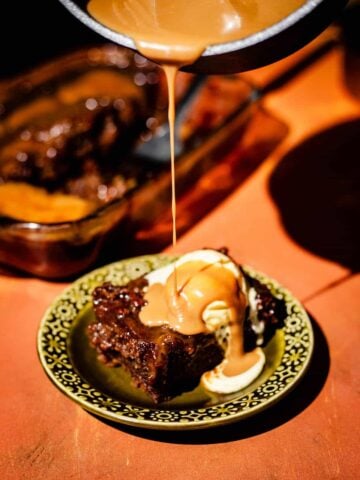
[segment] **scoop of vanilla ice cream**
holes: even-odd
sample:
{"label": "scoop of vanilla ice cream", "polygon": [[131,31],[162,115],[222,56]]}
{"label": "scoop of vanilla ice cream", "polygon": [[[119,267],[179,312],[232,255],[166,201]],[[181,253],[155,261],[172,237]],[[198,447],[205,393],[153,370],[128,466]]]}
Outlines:
{"label": "scoop of vanilla ice cream", "polygon": [[225,301],[221,300],[217,300],[210,303],[204,310],[202,315],[202,319],[206,325],[208,332],[214,332],[223,326],[228,325],[231,319],[231,313],[229,308]]}
{"label": "scoop of vanilla ice cream", "polygon": [[174,270],[174,266],[178,267],[185,263],[195,261],[199,261],[210,264],[219,263],[221,262],[222,266],[232,272],[236,278],[238,278],[241,283],[241,288],[245,290],[245,281],[239,267],[226,255],[218,251],[210,249],[201,249],[203,250],[198,250],[187,253],[181,256],[176,262],[150,272],[145,277],[149,284],[149,286],[155,283],[165,284]]}

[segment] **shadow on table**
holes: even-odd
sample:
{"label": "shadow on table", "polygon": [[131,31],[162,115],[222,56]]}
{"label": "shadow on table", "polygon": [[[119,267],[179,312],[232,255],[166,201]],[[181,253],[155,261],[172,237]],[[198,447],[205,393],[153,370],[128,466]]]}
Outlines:
{"label": "shadow on table", "polygon": [[308,407],[320,393],[328,375],[330,364],[329,348],[324,334],[315,320],[311,318],[314,331],[314,352],[307,372],[299,385],[282,400],[267,410],[247,419],[221,427],[203,430],[183,431],[164,431],[141,429],[122,425],[96,417],[102,422],[114,428],[127,433],[151,440],[162,442],[182,444],[207,444],[222,443],[244,439],[264,433],[280,426],[298,415]]}
{"label": "shadow on table", "polygon": [[344,83],[349,93],[356,99],[360,100],[360,31],[359,27],[360,21],[360,2],[353,2],[343,12],[339,19],[342,27],[344,45],[345,45],[344,53],[343,74]]}
{"label": "shadow on table", "polygon": [[360,270],[360,164],[359,160],[360,148],[360,118],[334,126],[311,137],[288,153],[277,166],[271,176],[269,184],[269,190],[279,210],[283,224],[288,233],[298,244],[317,255],[339,263],[355,272]]}

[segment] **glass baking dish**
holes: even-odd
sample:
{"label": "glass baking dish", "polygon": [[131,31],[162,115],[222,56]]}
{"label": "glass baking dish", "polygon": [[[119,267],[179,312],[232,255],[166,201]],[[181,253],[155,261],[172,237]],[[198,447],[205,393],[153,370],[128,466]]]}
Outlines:
{"label": "glass baking dish", "polygon": [[[90,149],[99,152],[105,143],[107,148],[100,152],[100,167],[110,161],[111,168],[90,193],[102,192],[101,201],[85,217],[69,221],[49,222],[24,221],[8,216],[0,216],[0,263],[40,277],[52,279],[68,278],[85,270],[97,263],[102,263],[136,254],[158,251],[171,242],[170,221],[170,206],[171,188],[169,163],[150,162],[135,155],[137,144],[148,141],[165,120],[167,103],[164,77],[158,68],[138,55],[111,45],[82,50],[51,62],[25,75],[0,85],[0,99],[2,114],[0,118],[0,179],[3,171],[18,175],[18,163],[10,163],[11,168],[6,167],[3,153],[17,148],[18,136],[25,131],[43,132],[41,122],[50,118],[55,121],[65,107],[52,101],[59,96],[69,103],[72,97],[86,107],[86,115],[106,97],[103,83],[100,97],[85,81],[79,89],[79,75],[107,71],[131,80],[135,93],[136,112],[133,123],[127,112],[121,120],[122,136],[116,147],[108,147],[103,130]],[[208,77],[186,114],[179,134],[186,148],[176,160],[176,181],[179,211],[178,222],[180,234],[186,231],[246,179],[286,134],[286,127],[261,109],[253,87],[238,75]],[[24,181],[56,191],[57,176],[53,173],[66,171],[68,158],[64,155],[48,174],[49,166],[39,161]],[[80,181],[63,177],[61,189],[66,192],[75,185],[75,193],[82,195],[89,177],[86,165]],[[66,155],[82,159],[81,154],[88,143],[85,132],[81,131],[75,142],[77,150],[65,149]],[[189,75],[180,73],[177,86],[177,98],[180,103],[193,78]],[[122,179],[121,188],[115,188],[114,177]],[[114,96],[110,102],[117,102],[123,110],[123,102]],[[5,176],[0,180],[4,183],[14,180]],[[104,131],[108,134],[109,128],[105,121]]]}

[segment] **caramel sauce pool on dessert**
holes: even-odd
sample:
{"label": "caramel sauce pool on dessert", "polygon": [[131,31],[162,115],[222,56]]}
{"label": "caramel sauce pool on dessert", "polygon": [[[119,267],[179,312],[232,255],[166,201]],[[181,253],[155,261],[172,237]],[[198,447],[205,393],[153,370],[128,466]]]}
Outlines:
{"label": "caramel sauce pool on dessert", "polygon": [[[175,110],[174,89],[176,73],[183,66],[195,62],[209,45],[234,41],[260,31],[279,21],[304,4],[306,0],[198,0],[194,2],[186,0],[89,0],[88,7],[90,14],[100,22],[113,30],[130,36],[134,41],[139,52],[162,66],[165,72],[168,84],[169,102],[168,114],[170,130],[171,170],[172,193],[173,245],[176,245],[176,211],[174,133]],[[225,360],[218,368],[218,372],[209,372],[208,377],[219,374],[231,378],[251,370],[260,363],[264,365],[261,348],[245,354],[243,350],[243,323],[246,300],[235,275],[217,263],[211,264],[200,261],[190,261],[176,266],[164,285],[159,283],[151,285],[146,295],[148,303],[141,313],[141,321],[148,325],[157,325],[166,323],[183,334],[193,334],[212,331],[204,319],[204,313],[209,306],[217,303],[226,306],[227,324],[230,329],[230,337]]]}
{"label": "caramel sauce pool on dessert", "polygon": [[218,263],[211,264],[200,261],[190,261],[176,267],[177,277],[177,291],[174,290],[173,272],[166,281],[165,285],[158,283],[151,285],[146,295],[147,305],[140,314],[141,321],[148,326],[158,326],[164,323],[164,319],[171,328],[185,335],[192,335],[210,332],[202,318],[203,313],[207,306],[221,299],[228,309],[228,320],[230,324],[236,323],[239,313],[245,309],[245,301],[244,296],[239,294],[238,282],[233,273]]}
{"label": "caramel sauce pool on dessert", "polygon": [[[260,348],[248,353],[244,353],[243,328],[247,303],[243,276],[238,267],[227,257],[223,254],[214,250],[203,250],[186,254],[177,262],[175,271],[169,266],[154,272],[148,275],[149,286],[145,296],[147,303],[140,313],[140,321],[148,327],[166,325],[184,335],[219,333],[222,327],[228,330],[228,339],[226,343],[224,360],[216,369],[204,375],[204,382],[208,389],[212,390],[213,378],[218,379],[218,384],[215,391],[223,392],[223,379],[237,378],[235,391],[240,380],[240,388],[245,387],[244,378],[239,377],[255,366],[257,372],[251,380],[260,373],[264,363],[264,356]],[[173,277],[176,271],[177,278],[177,291],[175,291]],[[228,391],[232,391],[232,385]]]}

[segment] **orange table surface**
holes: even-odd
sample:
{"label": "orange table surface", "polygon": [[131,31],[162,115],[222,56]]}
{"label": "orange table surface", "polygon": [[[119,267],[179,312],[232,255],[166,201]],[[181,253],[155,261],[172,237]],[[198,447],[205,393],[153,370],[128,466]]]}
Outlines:
{"label": "orange table surface", "polygon": [[[279,280],[303,302],[314,320],[316,346],[312,366],[302,383],[286,398],[277,405],[257,416],[220,429],[190,432],[158,432],[111,426],[88,414],[59,392],[45,376],[36,354],[36,334],[43,312],[65,285],[33,279],[0,276],[0,307],[2,327],[0,338],[0,374],[1,396],[0,421],[0,479],[137,479],[270,479],[359,479],[358,371],[359,357],[360,276],[353,273],[352,257],[347,258],[343,249],[353,248],[336,235],[336,218],[333,235],[335,257],[321,254],[321,249],[327,252],[325,239],[314,247],[296,234],[296,214],[291,224],[284,225],[275,193],[269,186],[286,189],[286,170],[279,170],[283,162],[297,166],[295,152],[310,140],[308,152],[315,146],[320,157],[319,142],[331,149],[331,141],[337,138],[338,155],[342,152],[338,136],[353,142],[354,132],[360,133],[360,99],[347,87],[342,50],[338,48],[328,53],[281,90],[268,96],[264,102],[265,107],[288,124],[290,133],[262,166],[242,186],[179,241],[176,250],[181,252],[205,246],[219,247],[226,245],[237,260],[254,266]],[[304,209],[310,209],[305,197],[313,193],[312,169],[308,159],[304,159],[307,171],[295,170],[292,175],[298,175],[298,183],[292,183],[289,193],[304,198]],[[276,66],[248,74],[259,81]],[[337,245],[341,250],[337,259]]]}

